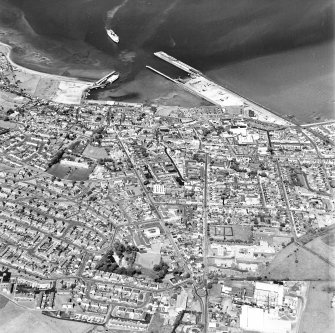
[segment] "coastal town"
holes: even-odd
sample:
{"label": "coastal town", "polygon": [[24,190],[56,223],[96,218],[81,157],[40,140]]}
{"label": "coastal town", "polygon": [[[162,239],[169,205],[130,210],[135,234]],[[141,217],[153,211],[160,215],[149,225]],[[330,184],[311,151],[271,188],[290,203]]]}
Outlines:
{"label": "coastal town", "polygon": [[185,84],[189,89],[197,89],[202,98],[211,90],[213,105],[190,108],[149,104],[137,104],[89,100],[86,93],[91,85],[86,82],[67,82],[51,88],[36,81],[48,93],[43,95],[41,88],[29,92],[26,87],[34,73],[26,73],[11,63],[6,53],[0,53],[0,294],[28,309],[38,310],[49,317],[94,325],[107,332],[235,332],[255,332],[298,333],[311,286],[309,280],[333,280],[335,276],[335,121],[301,125],[275,115],[255,104],[224,93],[207,79],[194,72]]}

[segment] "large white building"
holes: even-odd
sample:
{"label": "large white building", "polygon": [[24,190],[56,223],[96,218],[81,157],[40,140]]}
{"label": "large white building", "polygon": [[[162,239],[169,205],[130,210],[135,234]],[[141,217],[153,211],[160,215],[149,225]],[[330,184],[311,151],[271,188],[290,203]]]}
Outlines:
{"label": "large white building", "polygon": [[258,306],[266,306],[264,307],[270,306],[274,307],[283,305],[284,291],[284,287],[285,286],[273,283],[255,282],[255,287],[254,298]]}
{"label": "large white building", "polygon": [[164,185],[156,184],[154,185],[153,186],[153,193],[156,194],[165,194],[165,187]]}
{"label": "large white building", "polygon": [[153,227],[145,229],[144,228],[143,232],[147,238],[152,238],[160,236],[160,229],[157,227]]}
{"label": "large white building", "polygon": [[242,305],[242,311],[240,317],[240,327],[244,330],[251,331],[255,331],[265,333],[291,333],[291,321],[287,320],[281,320],[279,317],[277,312],[273,310],[269,312],[260,308],[257,308],[246,305]]}

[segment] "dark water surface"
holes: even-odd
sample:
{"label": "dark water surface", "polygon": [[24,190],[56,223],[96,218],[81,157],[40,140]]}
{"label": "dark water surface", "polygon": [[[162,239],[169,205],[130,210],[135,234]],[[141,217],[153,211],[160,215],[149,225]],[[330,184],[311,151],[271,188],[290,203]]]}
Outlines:
{"label": "dark water surface", "polygon": [[[326,73],[335,71],[332,60],[334,51],[333,0],[167,0],[7,0],[23,11],[27,23],[34,32],[32,43],[39,38],[38,47],[42,49],[44,37],[58,42],[60,46],[65,45],[68,50],[72,48],[77,57],[86,58],[92,62],[97,61],[96,68],[102,70],[117,69],[121,74],[119,89],[111,90],[110,98],[124,94],[141,99],[146,99],[153,92],[146,90],[155,75],[145,70],[145,65],[150,65],[159,69],[163,68],[162,63],[153,57],[152,52],[162,50],[212,76],[217,81],[233,88],[244,95],[284,113],[294,114],[303,121],[310,121],[315,116],[332,117],[334,104],[333,91],[334,86],[332,78]],[[105,31],[106,26],[112,28],[121,38],[118,46],[108,38]],[[167,87],[157,84],[157,95],[167,93],[159,90]],[[25,65],[25,58],[16,55],[16,60]],[[306,110],[309,104],[306,98],[312,101],[313,110]],[[49,50],[56,57],[60,49]],[[283,107],[283,100],[290,100],[287,105]],[[99,50],[99,53],[87,51],[92,49]],[[48,44],[43,48],[48,51]],[[317,93],[318,88],[323,90]]]}

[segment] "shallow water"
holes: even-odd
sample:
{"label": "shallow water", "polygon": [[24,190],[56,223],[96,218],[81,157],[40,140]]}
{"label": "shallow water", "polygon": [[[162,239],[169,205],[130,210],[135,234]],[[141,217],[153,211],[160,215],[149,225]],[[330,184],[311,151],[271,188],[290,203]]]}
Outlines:
{"label": "shallow water", "polygon": [[[159,98],[177,94],[183,95],[182,100],[176,103],[187,103],[189,97],[173,86],[168,89],[162,79],[147,71],[145,64],[161,69],[165,66],[151,54],[155,51],[162,50],[201,70],[217,81],[256,101],[283,113],[296,115],[301,121],[310,121],[315,117],[333,117],[333,83],[328,72],[333,73],[335,68],[331,62],[333,55],[333,2],[329,0],[283,0],[279,1],[257,0],[128,0],[14,0],[9,0],[21,8],[25,14],[25,19],[35,33],[29,35],[30,41],[36,47],[50,54],[53,61],[49,69],[71,75],[96,78],[104,71],[115,69],[120,72],[119,89],[112,89],[108,92],[103,92],[102,96],[110,98],[128,95],[131,100]],[[106,36],[105,26],[111,27],[120,37],[120,44],[115,44]],[[34,66],[34,61],[23,53],[14,55],[16,60],[29,66]],[[149,82],[153,80],[159,83],[154,88]],[[311,50],[317,55],[312,57]],[[200,102],[195,98],[194,103]]]}

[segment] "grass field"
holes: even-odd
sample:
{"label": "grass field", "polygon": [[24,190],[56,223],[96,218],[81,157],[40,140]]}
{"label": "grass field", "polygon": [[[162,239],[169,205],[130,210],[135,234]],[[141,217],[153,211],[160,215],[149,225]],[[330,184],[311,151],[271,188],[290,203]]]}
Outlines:
{"label": "grass field", "polygon": [[332,232],[327,234],[321,238],[322,242],[331,247],[335,247],[335,232]]}
{"label": "grass field", "polygon": [[317,238],[306,244],[306,246],[316,252],[323,257],[327,259],[335,265],[335,248],[331,246],[327,245],[327,243],[330,244],[330,242],[326,242],[323,240],[326,236],[326,240],[327,239],[333,235],[331,234],[325,236]]}
{"label": "grass field", "polygon": [[42,315],[39,311],[32,310],[28,310],[18,306],[11,302],[9,302],[2,308],[0,308],[0,332],[7,333],[65,333],[88,333],[93,327],[93,325],[75,322],[59,320]]}
{"label": "grass field", "polygon": [[6,305],[9,301],[8,299],[0,294],[0,310],[6,306]]}
{"label": "grass field", "polygon": [[219,225],[218,227],[217,225],[210,228],[212,237],[224,240],[230,242],[240,242],[247,243],[252,241],[252,231],[250,226],[233,225],[229,226],[223,226]]}
{"label": "grass field", "polygon": [[309,290],[307,302],[306,307],[302,315],[299,332],[297,333],[328,333],[335,332],[335,313],[334,309],[330,307],[332,295],[333,295],[331,289],[335,287],[334,282],[311,282]]}
{"label": "grass field", "polygon": [[36,89],[34,95],[40,97],[40,98],[51,99],[55,94],[58,88],[59,83],[58,81],[47,78],[40,78],[36,87]]}
{"label": "grass field", "polygon": [[48,173],[55,176],[63,179],[79,181],[88,179],[90,174],[93,170],[90,168],[76,168],[64,165],[62,165],[59,163],[57,163],[50,168],[48,169]]}
{"label": "grass field", "polygon": [[[0,120],[0,128],[11,129],[13,129],[17,127],[17,124],[13,122],[8,121]],[[1,105],[1,100],[0,103]]]}
{"label": "grass field", "polygon": [[16,106],[20,106],[24,104],[26,102],[26,98],[18,96],[9,92],[4,91],[0,91],[0,105],[3,109],[5,113],[7,111],[10,109],[15,109]]}
{"label": "grass field", "polygon": [[161,255],[156,253],[138,253],[136,257],[136,259],[135,264],[136,264],[148,269],[153,269],[154,265],[156,265],[160,263],[161,259]]}
{"label": "grass field", "polygon": [[93,159],[100,159],[107,158],[108,156],[108,155],[105,148],[100,147],[96,147],[89,145],[88,144],[83,153],[83,156]]}
{"label": "grass field", "polygon": [[173,328],[172,325],[163,326],[164,322],[164,318],[161,317],[159,313],[155,313],[151,322],[149,326],[149,328],[148,332],[153,333],[171,333]]}
{"label": "grass field", "polygon": [[266,269],[262,276],[267,279],[284,280],[330,280],[335,278],[334,269],[325,262],[319,258],[317,256],[302,248],[298,248],[296,244],[292,243],[278,253],[276,256]]}

